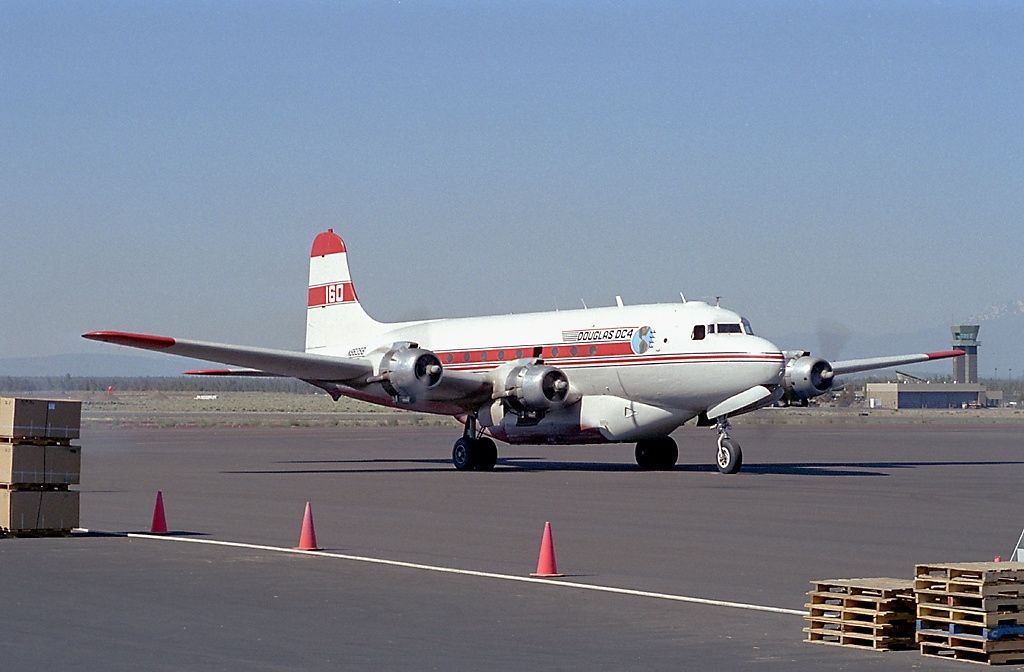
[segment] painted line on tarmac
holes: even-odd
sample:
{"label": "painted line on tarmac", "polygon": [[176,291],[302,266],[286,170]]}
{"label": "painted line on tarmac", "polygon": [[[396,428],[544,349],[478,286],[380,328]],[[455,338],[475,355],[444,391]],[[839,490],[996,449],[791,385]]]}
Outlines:
{"label": "painted line on tarmac", "polygon": [[326,551],[308,551],[289,548],[218,540],[156,535],[140,533],[126,533],[129,538],[211,545],[299,555],[323,557],[410,569],[525,583],[541,584],[569,588],[704,605],[799,616],[806,616],[808,612],[777,607],[654,592],[536,577],[528,577],[429,565],[377,558],[344,554]]}

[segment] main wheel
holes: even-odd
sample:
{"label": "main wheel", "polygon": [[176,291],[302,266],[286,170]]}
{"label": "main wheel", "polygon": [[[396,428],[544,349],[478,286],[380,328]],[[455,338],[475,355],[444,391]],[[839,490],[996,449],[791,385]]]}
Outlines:
{"label": "main wheel", "polygon": [[742,466],[742,453],[740,445],[736,442],[729,438],[724,437],[720,437],[718,441],[717,464],[719,471],[724,474],[733,474],[739,472]]}
{"label": "main wheel", "polygon": [[650,470],[669,470],[673,468],[678,458],[678,449],[674,440],[670,437],[660,437],[653,439],[645,439],[637,442],[635,453],[636,462],[641,469]]}
{"label": "main wheel", "polygon": [[481,471],[486,471],[493,470],[497,460],[497,447],[493,440],[487,437],[481,437],[475,441],[476,445],[475,447],[477,458],[475,469]]}
{"label": "main wheel", "polygon": [[466,437],[462,437],[455,442],[452,454],[452,460],[454,467],[458,470],[471,470],[475,468],[479,460],[479,452],[476,441]]}

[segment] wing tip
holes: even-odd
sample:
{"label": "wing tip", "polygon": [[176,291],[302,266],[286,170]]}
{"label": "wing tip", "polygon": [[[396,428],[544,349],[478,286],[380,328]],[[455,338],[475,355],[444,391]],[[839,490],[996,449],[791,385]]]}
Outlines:
{"label": "wing tip", "polygon": [[163,336],[125,332],[101,330],[88,332],[81,335],[85,339],[149,349],[164,349],[176,345],[175,339]]}
{"label": "wing tip", "polygon": [[966,353],[962,350],[955,349],[951,350],[934,352],[925,353],[929,360],[964,356]]}

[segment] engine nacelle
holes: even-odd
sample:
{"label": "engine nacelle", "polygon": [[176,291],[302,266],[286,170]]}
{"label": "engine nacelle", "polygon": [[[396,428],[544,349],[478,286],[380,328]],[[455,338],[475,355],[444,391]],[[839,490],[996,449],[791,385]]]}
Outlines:
{"label": "engine nacelle", "polygon": [[568,405],[576,400],[571,393],[567,376],[562,370],[546,365],[525,365],[513,368],[507,376],[504,385],[505,391],[503,397],[510,407],[518,413],[541,413]]}
{"label": "engine nacelle", "polygon": [[374,379],[381,383],[386,392],[397,399],[410,402],[415,401],[417,396],[437,386],[442,378],[443,370],[440,360],[433,352],[419,348],[414,342],[392,349],[385,353],[381,361],[378,374]]}
{"label": "engine nacelle", "polygon": [[834,377],[831,364],[826,360],[805,354],[789,360],[786,365],[784,379],[785,398],[790,401],[802,402],[825,393],[831,390],[834,382]]}

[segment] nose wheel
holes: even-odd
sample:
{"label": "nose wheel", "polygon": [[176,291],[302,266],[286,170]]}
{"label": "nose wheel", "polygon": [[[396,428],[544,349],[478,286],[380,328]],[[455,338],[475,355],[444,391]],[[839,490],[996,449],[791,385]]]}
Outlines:
{"label": "nose wheel", "polygon": [[741,446],[729,436],[730,425],[727,418],[718,418],[717,427],[718,431],[716,463],[720,473],[727,474],[739,473],[743,461]]}

